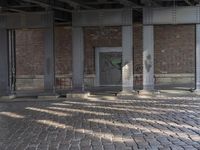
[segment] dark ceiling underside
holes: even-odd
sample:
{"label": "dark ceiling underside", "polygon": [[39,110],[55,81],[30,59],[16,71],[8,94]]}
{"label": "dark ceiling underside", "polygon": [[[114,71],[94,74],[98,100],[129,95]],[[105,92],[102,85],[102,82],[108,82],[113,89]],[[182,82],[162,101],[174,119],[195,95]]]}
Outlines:
{"label": "dark ceiling underside", "polygon": [[146,6],[159,7],[180,6],[187,6],[198,5],[200,2],[200,0],[0,0],[0,9],[1,13],[8,12],[20,13],[31,12],[44,11],[53,10],[55,13],[55,18],[56,22],[66,23],[70,23],[71,21],[71,14],[73,10],[78,10],[97,9],[107,9],[128,8],[133,8],[134,21],[141,21],[142,15],[142,8]]}

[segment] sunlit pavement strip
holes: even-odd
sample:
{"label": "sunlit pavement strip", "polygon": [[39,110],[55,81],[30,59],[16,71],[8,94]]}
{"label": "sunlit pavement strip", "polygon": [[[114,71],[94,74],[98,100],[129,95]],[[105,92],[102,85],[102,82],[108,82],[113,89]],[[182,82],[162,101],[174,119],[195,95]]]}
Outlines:
{"label": "sunlit pavement strip", "polygon": [[108,97],[98,98],[93,97],[83,100],[68,100],[64,99],[55,101],[37,101],[0,103],[0,150],[80,150],[100,150],[149,150],[200,150],[200,99],[187,97],[167,97],[126,100],[119,100]]}

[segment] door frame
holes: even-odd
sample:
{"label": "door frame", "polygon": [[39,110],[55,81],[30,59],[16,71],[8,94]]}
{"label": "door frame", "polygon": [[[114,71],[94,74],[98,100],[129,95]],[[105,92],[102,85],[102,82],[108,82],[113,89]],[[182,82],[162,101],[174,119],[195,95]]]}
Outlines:
{"label": "door frame", "polygon": [[117,86],[115,85],[100,85],[100,64],[99,64],[100,62],[99,57],[101,52],[105,52],[103,53],[110,52],[121,52],[121,54],[123,50],[122,47],[96,47],[95,50],[95,72],[96,76],[95,81],[95,86]]}

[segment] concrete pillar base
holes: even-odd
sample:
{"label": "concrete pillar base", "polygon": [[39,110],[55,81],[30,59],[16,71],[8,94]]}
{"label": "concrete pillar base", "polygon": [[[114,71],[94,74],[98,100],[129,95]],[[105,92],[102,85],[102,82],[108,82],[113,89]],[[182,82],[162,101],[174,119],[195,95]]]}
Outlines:
{"label": "concrete pillar base", "polygon": [[200,95],[200,89],[196,89],[192,92],[196,95]]}
{"label": "concrete pillar base", "polygon": [[0,96],[0,99],[6,100],[15,99],[16,97],[16,95],[9,95],[7,96]]}
{"label": "concrete pillar base", "polygon": [[89,97],[90,95],[90,93],[88,92],[70,92],[72,93],[67,93],[66,96],[66,98],[73,99],[84,99]]}
{"label": "concrete pillar base", "polygon": [[122,91],[117,94],[117,98],[123,99],[132,98],[138,95],[138,92],[133,90],[134,91]]}

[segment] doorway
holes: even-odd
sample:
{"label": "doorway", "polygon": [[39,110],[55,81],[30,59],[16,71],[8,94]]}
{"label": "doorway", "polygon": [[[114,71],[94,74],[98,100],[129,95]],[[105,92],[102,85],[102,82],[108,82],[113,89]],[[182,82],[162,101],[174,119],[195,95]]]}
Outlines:
{"label": "doorway", "polygon": [[95,49],[96,57],[95,55],[96,65],[96,86],[121,86],[122,84],[122,48],[120,47],[101,47]]}

